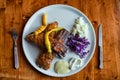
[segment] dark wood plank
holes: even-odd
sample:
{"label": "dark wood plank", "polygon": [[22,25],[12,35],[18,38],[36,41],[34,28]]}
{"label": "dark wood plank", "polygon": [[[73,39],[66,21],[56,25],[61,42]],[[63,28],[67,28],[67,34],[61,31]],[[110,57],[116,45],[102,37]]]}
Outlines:
{"label": "dark wood plank", "polygon": [[7,7],[6,6],[6,0],[0,0],[0,9],[3,8]]}

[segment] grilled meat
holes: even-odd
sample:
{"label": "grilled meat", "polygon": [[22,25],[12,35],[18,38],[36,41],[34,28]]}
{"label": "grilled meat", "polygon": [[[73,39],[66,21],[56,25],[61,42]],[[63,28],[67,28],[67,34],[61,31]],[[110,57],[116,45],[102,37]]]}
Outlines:
{"label": "grilled meat", "polygon": [[52,45],[53,50],[57,53],[57,55],[61,58],[65,57],[65,53],[67,52],[67,48],[64,44],[64,43],[66,39],[69,34],[69,32],[67,30],[63,29],[59,31],[58,31],[54,37],[54,43],[51,43]]}
{"label": "grilled meat", "polygon": [[[48,24],[47,28],[41,33],[37,35],[33,34],[35,33],[33,32],[27,35],[25,39],[28,41],[33,43],[43,48],[45,44],[44,43],[44,36],[45,32],[46,32],[58,26],[58,23],[56,21],[50,24]],[[49,34],[50,38],[53,38],[55,34],[55,32],[51,32],[50,36]]]}
{"label": "grilled meat", "polygon": [[50,65],[52,61],[56,54],[60,57],[64,57],[66,52],[67,52],[67,48],[66,47],[63,43],[65,42],[65,40],[69,34],[69,32],[67,30],[63,29],[57,32],[58,33],[53,32],[49,35],[49,39],[52,47],[53,52],[51,56],[47,51],[45,47],[44,37],[45,33],[46,32],[56,27],[57,27],[58,23],[56,22],[49,24],[47,28],[41,33],[37,35],[34,34],[34,32],[26,36],[26,40],[31,42],[39,46],[39,47],[43,47],[41,48],[42,50],[40,51],[42,51],[36,61],[36,64],[40,67],[46,70],[50,68]]}
{"label": "grilled meat", "polygon": [[40,54],[38,58],[37,57],[36,63],[39,67],[45,69],[46,70],[50,68],[51,64],[52,61],[55,56],[55,54],[53,52],[51,56],[48,52],[44,51],[41,53]]}
{"label": "grilled meat", "polygon": [[63,29],[59,31],[58,31],[54,37],[54,38],[62,43],[63,43],[69,34],[70,34],[67,30]]}
{"label": "grilled meat", "polygon": [[38,46],[43,48],[44,46],[44,33],[41,33],[37,35],[37,36],[32,33],[26,36],[26,40],[35,44],[38,45]]}
{"label": "grilled meat", "polygon": [[[54,21],[56,22],[54,22],[50,24],[48,24],[48,25],[44,32],[46,32],[56,27],[58,27],[58,22]],[[51,32],[49,36],[52,37],[54,37],[55,33],[56,32]]]}
{"label": "grilled meat", "polygon": [[[63,43],[67,37],[69,33],[67,30],[63,29],[64,30],[61,30],[56,34],[54,38],[53,39],[50,35],[49,39],[51,43],[53,50],[57,53],[61,53],[59,54],[64,53],[66,53],[67,49],[65,45]],[[42,34],[38,34],[38,36],[32,35],[28,35],[26,39],[29,41],[30,41],[39,46],[43,48],[45,47],[44,40],[44,33],[40,33]]]}

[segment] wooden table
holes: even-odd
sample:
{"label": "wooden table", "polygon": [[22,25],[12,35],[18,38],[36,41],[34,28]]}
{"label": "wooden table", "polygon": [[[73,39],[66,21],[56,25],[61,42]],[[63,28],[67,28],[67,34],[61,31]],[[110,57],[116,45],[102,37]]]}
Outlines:
{"label": "wooden table", "polygon": [[[0,0],[0,80],[16,80],[20,79],[25,80],[120,80],[120,0]],[[39,9],[46,6],[52,4],[65,4],[70,5],[82,11],[91,21],[94,27],[96,34],[97,39],[98,37],[98,26],[101,22],[103,26],[103,52],[104,60],[103,58],[104,67],[102,70],[98,69],[98,54],[99,56],[98,49],[98,45],[97,43],[93,58],[92,59],[86,67],[81,71],[71,76],[63,78],[57,78],[44,75],[36,70],[30,65],[25,56],[22,47],[22,43],[21,39],[24,26],[33,13]],[[12,27],[18,28],[17,29],[19,33],[18,44],[19,58],[20,66],[18,70],[14,69],[13,66],[13,42],[9,32]]]}

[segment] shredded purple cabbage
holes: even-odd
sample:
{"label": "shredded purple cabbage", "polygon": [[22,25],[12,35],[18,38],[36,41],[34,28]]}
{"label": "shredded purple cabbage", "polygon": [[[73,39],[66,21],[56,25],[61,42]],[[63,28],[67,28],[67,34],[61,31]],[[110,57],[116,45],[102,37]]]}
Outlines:
{"label": "shredded purple cabbage", "polygon": [[85,50],[88,46],[90,43],[88,40],[89,39],[82,38],[78,36],[80,35],[76,34],[75,35],[75,36],[71,34],[70,33],[70,37],[69,35],[67,42],[67,46],[71,49],[70,50],[75,52],[77,54],[82,58],[84,58],[87,53],[89,53],[89,50],[85,51]]}

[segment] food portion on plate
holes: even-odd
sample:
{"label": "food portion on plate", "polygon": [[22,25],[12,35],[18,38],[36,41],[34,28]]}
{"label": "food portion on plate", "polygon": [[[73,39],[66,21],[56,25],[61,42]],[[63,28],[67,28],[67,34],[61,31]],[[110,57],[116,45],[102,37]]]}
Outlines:
{"label": "food portion on plate", "polygon": [[47,25],[46,21],[45,17],[46,19],[46,14],[43,14],[42,22],[43,22],[41,26],[35,31],[31,33],[26,36],[26,40],[35,44],[39,46],[40,48],[41,53],[40,54],[37,60],[36,59],[36,64],[40,67],[46,70],[49,69],[52,61],[56,54],[57,55],[60,57],[64,57],[66,52],[67,52],[67,47],[63,44],[65,40],[69,34],[69,32],[63,28],[59,27],[58,26],[58,22],[56,22],[56,21]]}
{"label": "food portion on plate", "polygon": [[70,72],[70,70],[68,62],[64,60],[59,60],[61,61],[57,61],[55,64],[55,65],[54,69],[56,73],[60,74],[64,74]]}
{"label": "food portion on plate", "polygon": [[[36,30],[26,36],[25,38],[28,42],[36,44],[39,48],[40,49],[40,53],[37,59],[36,58],[36,63],[39,67],[44,69],[47,70],[51,67],[51,64],[54,58],[54,57],[58,57],[60,60],[57,61],[54,65],[54,69],[56,73],[60,74],[64,74],[70,72],[70,70],[74,70],[80,67],[81,65],[81,59],[84,58],[87,53],[89,53],[89,50],[86,50],[90,43],[88,40],[87,35],[87,25],[84,21],[82,17],[76,19],[71,32],[66,30],[66,29],[62,27],[58,27],[58,23],[60,22],[55,21],[51,23],[47,23],[46,17],[46,13],[44,13],[42,17],[42,25]],[[69,61],[65,61],[64,58],[67,52],[67,54],[69,54],[68,50],[75,52],[78,56],[81,56],[78,58],[73,57],[75,56],[71,56],[70,60]],[[62,59],[64,60],[61,60]]]}
{"label": "food portion on plate", "polygon": [[69,68],[72,70],[74,70],[80,67],[81,65],[81,59],[79,58],[72,57],[69,61]]}
{"label": "food portion on plate", "polygon": [[90,41],[89,43],[87,35],[88,30],[88,26],[86,22],[84,21],[83,17],[80,17],[76,19],[72,29],[72,31],[68,38],[67,45],[70,49],[70,50],[74,52],[82,58],[83,58],[87,55],[86,54],[90,53],[88,52],[90,51],[85,49],[90,45]]}

